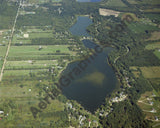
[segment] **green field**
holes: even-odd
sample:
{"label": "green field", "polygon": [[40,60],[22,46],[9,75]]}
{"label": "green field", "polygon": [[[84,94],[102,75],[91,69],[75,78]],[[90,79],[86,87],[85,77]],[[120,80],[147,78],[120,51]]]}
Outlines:
{"label": "green field", "polygon": [[[70,45],[43,45],[40,47],[42,47],[40,51],[39,48],[40,46],[36,45],[31,45],[29,46],[12,46],[10,49],[9,56],[9,60],[14,60],[15,57],[17,61],[18,60],[32,60],[36,59],[37,60],[38,58],[43,60],[43,59],[46,60],[47,58],[50,59],[59,58],[61,56],[65,56],[67,55],[66,54],[71,55],[75,55],[75,52],[69,51],[68,46]],[[60,50],[59,51],[59,52],[56,51]],[[65,54],[65,55],[62,55],[64,54]]]}
{"label": "green field", "polygon": [[33,46],[29,45],[31,46],[13,46],[11,47],[9,56],[23,56],[34,55],[32,56],[37,55],[42,55],[40,54],[45,55],[47,55],[49,53],[56,53],[57,50],[59,50],[63,53],[70,53],[69,49],[68,48],[69,45],[48,45],[44,46],[46,45],[41,46],[42,48],[43,49],[39,50],[39,46],[37,45],[31,45]]}
{"label": "green field", "polygon": [[[29,3],[39,3],[40,4],[49,2],[51,0],[29,0]],[[52,2],[61,2],[63,0],[52,0]]]}
{"label": "green field", "polygon": [[160,1],[158,0],[151,0],[153,1],[149,0],[144,0],[140,1],[137,1],[138,4],[145,4],[152,5],[156,5],[160,4]]}
{"label": "green field", "polygon": [[158,50],[157,49],[154,53],[160,60],[160,51]]}
{"label": "green field", "polygon": [[126,0],[131,4],[137,4],[137,1],[135,0]]}
{"label": "green field", "polygon": [[[35,89],[32,88],[32,86],[31,84],[29,88],[29,86],[25,86],[22,88],[17,86],[13,87],[0,87],[0,97],[4,98],[5,97],[14,97],[12,96],[17,97],[32,97],[32,98],[36,97],[37,93],[38,94]],[[31,92],[28,90],[31,89]]]}
{"label": "green field", "polygon": [[150,67],[140,67],[141,70],[144,77],[147,78],[160,78],[160,67],[158,66],[154,66]]}
{"label": "green field", "polygon": [[157,43],[148,44],[145,48],[149,50],[160,49],[160,42],[155,42]]}
{"label": "green field", "polygon": [[47,71],[47,69],[37,69],[35,70],[31,69],[33,70],[27,69],[29,70],[24,70],[20,69],[22,70],[5,70],[4,73],[4,77],[7,76],[26,76],[30,74],[28,73],[30,73],[33,72],[31,73],[42,72]]}
{"label": "green field", "polygon": [[0,71],[3,64],[3,60],[5,56],[7,48],[7,46],[0,46]]}
{"label": "green field", "polygon": [[4,57],[6,53],[7,47],[8,46],[0,46],[0,57]]}
{"label": "green field", "polygon": [[112,7],[116,6],[121,7],[128,7],[120,0],[109,0],[104,4],[107,6],[111,6]]}
{"label": "green field", "polygon": [[6,65],[6,69],[37,69],[48,68],[52,66],[53,67],[55,67],[56,64],[58,64],[56,60],[43,60],[39,61],[7,61]]}
{"label": "green field", "polygon": [[140,21],[142,22],[132,23],[128,25],[130,26],[128,26],[131,31],[135,33],[145,33],[146,30],[151,31],[156,30],[154,31],[159,30],[156,26],[151,24],[151,25],[146,22],[147,23]]}

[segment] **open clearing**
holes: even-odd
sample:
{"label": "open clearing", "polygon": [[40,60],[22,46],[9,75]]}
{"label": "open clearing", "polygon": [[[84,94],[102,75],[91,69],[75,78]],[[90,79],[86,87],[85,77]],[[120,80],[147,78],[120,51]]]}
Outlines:
{"label": "open clearing", "polygon": [[160,67],[159,66],[145,67],[139,67],[134,66],[130,67],[130,69],[135,76],[136,77],[137,77],[141,74],[139,73],[142,72],[142,75],[146,78],[150,79],[155,78],[160,78]]}
{"label": "open clearing", "polygon": [[159,40],[160,38],[160,32],[156,31],[152,33],[150,38],[146,40]]}
{"label": "open clearing", "polygon": [[100,8],[99,11],[100,15],[104,16],[108,16],[113,15],[116,17],[119,17],[117,16],[121,13],[120,12],[107,9]]}
{"label": "open clearing", "polygon": [[140,67],[141,70],[144,77],[147,78],[160,78],[160,67],[156,66],[152,66],[154,67]]}
{"label": "open clearing", "polygon": [[155,42],[157,43],[148,44],[145,48],[149,50],[160,49],[160,42]]}
{"label": "open clearing", "polygon": [[105,5],[108,6],[115,7],[113,6],[124,7],[128,7],[120,0],[108,0]]}
{"label": "open clearing", "polygon": [[[41,4],[50,2],[50,0],[33,0],[29,0],[29,3],[33,4],[31,3],[37,3]],[[59,2],[63,0],[61,0],[51,0],[53,2]]]}
{"label": "open clearing", "polygon": [[156,50],[154,53],[160,60],[160,50]]}
{"label": "open clearing", "polygon": [[141,22],[135,22],[134,24],[134,22],[128,25],[130,30],[135,33],[146,33],[146,29],[147,30],[153,31],[154,29],[154,31],[159,29],[153,24],[147,23],[149,22],[144,23],[144,21],[139,21]]}
{"label": "open clearing", "polygon": [[[12,60],[44,60],[42,59],[47,60],[45,59],[49,60],[51,59],[53,60],[55,58],[55,60],[59,55],[59,57],[63,55],[63,56],[70,55],[75,55],[76,53],[72,51],[71,51],[67,48],[71,45],[45,45],[41,46],[35,45],[30,45],[28,46],[12,46],[9,53],[9,58],[7,59]],[[41,49],[38,48],[40,47]],[[58,56],[56,57],[53,56]]]}

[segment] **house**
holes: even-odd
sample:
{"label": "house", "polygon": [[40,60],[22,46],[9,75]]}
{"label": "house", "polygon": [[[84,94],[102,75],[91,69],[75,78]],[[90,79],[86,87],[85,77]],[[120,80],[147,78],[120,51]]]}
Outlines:
{"label": "house", "polygon": [[150,112],[156,113],[155,112],[157,111],[153,108]]}
{"label": "house", "polygon": [[28,38],[29,36],[29,34],[24,34],[24,36],[23,34],[24,38]]}
{"label": "house", "polygon": [[4,114],[4,111],[0,111],[0,114]]}
{"label": "house", "polygon": [[155,116],[155,120],[158,121],[159,120],[157,116]]}
{"label": "house", "polygon": [[66,103],[67,107],[71,109],[73,108],[71,103]]}
{"label": "house", "polygon": [[154,102],[149,101],[149,104],[152,105],[153,105]]}

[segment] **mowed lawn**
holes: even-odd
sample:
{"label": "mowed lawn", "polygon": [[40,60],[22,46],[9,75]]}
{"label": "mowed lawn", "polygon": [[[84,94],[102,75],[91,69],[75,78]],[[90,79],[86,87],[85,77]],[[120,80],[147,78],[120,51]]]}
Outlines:
{"label": "mowed lawn", "polygon": [[160,78],[160,66],[154,66],[152,67],[140,67],[141,70],[144,77],[147,78]]}
{"label": "mowed lawn", "polygon": [[[50,0],[29,0],[29,3],[37,3],[38,4],[39,3],[40,4],[49,2]],[[59,2],[63,0],[61,0],[51,0],[53,2]]]}
{"label": "mowed lawn", "polygon": [[[32,97],[32,98],[36,96],[37,95],[39,94],[37,92],[34,88],[25,86],[23,88],[16,86],[13,87],[0,87],[0,95],[1,99],[3,97],[13,97],[11,98],[18,97]],[[29,90],[30,88],[31,90],[32,91]]]}
{"label": "mowed lawn", "polygon": [[29,76],[29,73],[34,73],[47,71],[47,69],[37,69],[33,70],[5,70],[4,73],[4,77],[13,76],[15,77],[20,76]]}
{"label": "mowed lawn", "polygon": [[54,53],[57,53],[57,51],[57,50],[61,51],[59,52],[58,53],[67,53],[72,55],[74,53],[71,51],[69,51],[68,46],[70,45],[51,45],[41,46],[42,47],[40,51],[39,48],[40,46],[36,45],[31,45],[33,46],[13,46],[10,48],[9,57],[16,57],[20,56],[22,57],[29,56],[33,57],[31,56],[35,56],[50,55]]}
{"label": "mowed lawn", "polygon": [[53,34],[50,32],[38,32],[34,33],[29,33],[29,38],[33,38],[31,39],[36,38],[46,38],[44,37],[48,38],[53,37]]}
{"label": "mowed lawn", "polygon": [[[31,43],[32,38],[33,39],[40,38],[53,38],[54,36],[51,30],[48,30],[44,31],[41,29],[27,29],[27,32],[20,33],[18,34],[14,34],[12,42],[12,44],[27,44]],[[28,38],[24,38],[24,34],[28,34],[29,37]]]}
{"label": "mowed lawn", "polygon": [[12,68],[17,69],[33,69],[44,68],[48,68],[52,66],[55,67],[56,64],[58,64],[57,60],[37,60],[33,61],[29,60],[30,61],[7,61],[6,66],[5,70],[6,69],[14,69]]}

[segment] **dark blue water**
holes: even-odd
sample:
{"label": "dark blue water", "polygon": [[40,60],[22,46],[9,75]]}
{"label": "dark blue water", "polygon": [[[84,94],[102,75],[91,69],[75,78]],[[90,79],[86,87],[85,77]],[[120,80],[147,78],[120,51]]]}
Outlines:
{"label": "dark blue water", "polygon": [[85,47],[94,49],[96,46],[99,46],[93,42],[93,41],[85,39],[86,40],[82,40],[83,43]]}
{"label": "dark blue water", "polygon": [[[68,86],[63,88],[62,91],[65,96],[69,99],[78,101],[84,108],[92,112],[93,112],[105,101],[105,97],[109,94],[113,92],[113,91],[116,87],[117,80],[115,75],[112,69],[108,64],[107,61],[107,57],[108,55],[113,49],[109,47],[105,48],[100,52],[95,54],[97,55],[91,57],[91,56],[87,59],[85,54],[83,60],[86,64],[84,70],[79,67],[80,61],[70,63],[64,71],[63,74],[66,78],[70,80],[69,84]],[[93,42],[89,40],[83,40],[83,44],[88,48],[94,50],[92,51],[96,51],[95,48],[98,45]],[[75,25],[80,25],[74,27],[81,27],[84,22],[84,17],[79,17],[78,20],[78,24]],[[85,35],[86,32],[82,33],[81,32],[85,30],[80,30],[80,33],[87,37],[88,33]],[[79,71],[78,76],[73,69],[79,69]],[[72,80],[71,77],[67,74],[71,73],[72,71]],[[86,22],[90,18],[85,18]],[[78,32],[77,31],[73,32],[74,34]],[[83,22],[79,22],[82,21],[83,21]]]}
{"label": "dark blue water", "polygon": [[100,2],[102,0],[76,0],[79,2]]}
{"label": "dark blue water", "polygon": [[92,20],[90,19],[86,16],[78,16],[76,24],[75,24],[70,28],[70,32],[74,35],[83,36],[89,36],[89,35],[86,30],[87,27],[91,24],[92,24]]}

